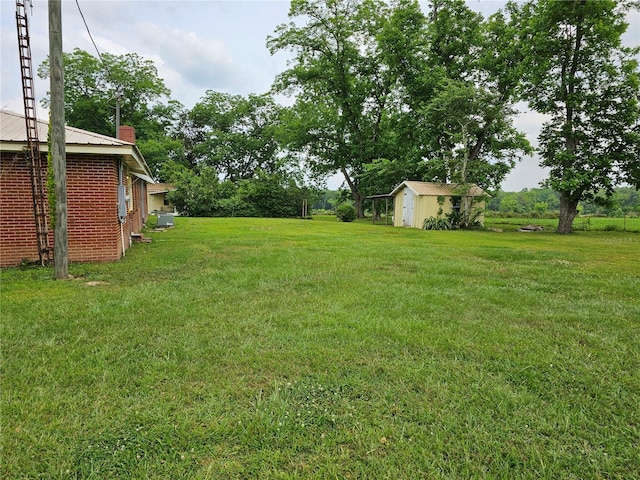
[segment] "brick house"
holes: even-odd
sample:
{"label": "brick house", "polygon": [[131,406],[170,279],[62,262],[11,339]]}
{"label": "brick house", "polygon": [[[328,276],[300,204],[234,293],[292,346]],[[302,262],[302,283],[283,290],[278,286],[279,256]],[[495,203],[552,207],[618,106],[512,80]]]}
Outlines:
{"label": "brick house", "polygon": [[[140,232],[147,217],[146,196],[146,183],[153,183],[150,171],[135,142],[135,130],[131,127],[120,127],[121,140],[66,126],[67,203],[68,253],[70,262],[94,262],[119,260],[131,243],[132,236]],[[38,260],[38,253],[30,177],[24,150],[27,144],[24,116],[1,109],[0,114],[0,266],[15,266],[25,260]],[[47,155],[47,142],[48,122],[38,121],[41,155]],[[53,246],[53,231],[49,230],[49,244]]]}

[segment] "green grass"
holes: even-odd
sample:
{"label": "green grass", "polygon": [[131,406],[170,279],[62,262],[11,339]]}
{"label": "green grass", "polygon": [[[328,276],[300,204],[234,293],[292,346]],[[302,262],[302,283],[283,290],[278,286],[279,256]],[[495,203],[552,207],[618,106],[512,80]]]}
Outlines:
{"label": "green grass", "polygon": [[[583,217],[579,216],[574,219],[573,227],[575,231],[615,231],[635,233],[640,232],[640,217],[617,218],[595,217]],[[510,218],[494,217],[487,217],[485,220],[485,225],[490,228],[501,228],[505,230],[516,230],[523,226],[531,224],[540,225],[549,230],[556,231],[559,219]]]}
{"label": "green grass", "polygon": [[449,231],[429,232],[331,220],[209,219],[178,218],[174,229],[152,234],[153,244],[137,244],[120,263],[71,265],[72,281],[52,281],[50,268],[6,269],[1,272],[2,354],[2,478],[45,478],[144,479],[295,478],[640,478],[640,235],[621,232],[582,232],[571,235]]}

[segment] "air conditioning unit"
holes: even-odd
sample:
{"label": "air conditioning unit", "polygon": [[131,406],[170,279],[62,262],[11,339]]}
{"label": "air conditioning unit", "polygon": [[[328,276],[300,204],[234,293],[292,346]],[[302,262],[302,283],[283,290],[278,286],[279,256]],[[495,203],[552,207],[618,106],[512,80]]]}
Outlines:
{"label": "air conditioning unit", "polygon": [[158,216],[157,223],[156,227],[164,228],[173,227],[174,225],[174,216],[169,214],[159,214]]}

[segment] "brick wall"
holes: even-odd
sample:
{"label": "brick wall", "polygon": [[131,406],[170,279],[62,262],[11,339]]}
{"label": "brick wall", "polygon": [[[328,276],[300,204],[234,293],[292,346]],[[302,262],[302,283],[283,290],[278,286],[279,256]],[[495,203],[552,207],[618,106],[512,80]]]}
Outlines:
{"label": "brick wall", "polygon": [[[67,155],[68,254],[70,262],[99,261],[112,261],[122,257],[122,240],[117,205],[118,163],[116,158],[108,156]],[[0,173],[0,266],[18,265],[23,259],[38,260],[29,174],[23,155],[2,151]],[[143,221],[140,202],[135,200],[144,186],[144,182],[139,181],[132,184],[134,204],[134,210],[129,212],[124,227],[125,248],[129,248],[130,234],[141,230]],[[53,248],[53,232],[50,231],[50,244]]]}
{"label": "brick wall", "polygon": [[0,161],[0,266],[13,265],[19,264],[23,258],[38,260],[38,250],[34,222],[34,215],[29,175],[24,154],[8,152],[1,152]]}
{"label": "brick wall", "polygon": [[68,241],[69,261],[108,261],[117,260],[121,255],[121,246],[117,207],[117,190],[118,180],[117,159],[109,157],[76,156],[67,156],[67,200],[68,222]]}

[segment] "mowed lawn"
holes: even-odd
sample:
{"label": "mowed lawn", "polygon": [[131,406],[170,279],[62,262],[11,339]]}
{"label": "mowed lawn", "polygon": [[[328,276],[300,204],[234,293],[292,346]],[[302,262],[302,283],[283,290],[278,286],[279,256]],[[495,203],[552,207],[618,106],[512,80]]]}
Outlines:
{"label": "mowed lawn", "polygon": [[118,263],[71,265],[72,281],[53,281],[51,268],[6,269],[1,271],[2,357],[2,478],[188,479],[303,478],[470,478],[627,479],[640,478],[640,234],[617,232],[582,232],[564,237],[553,233],[429,232],[330,220],[216,219],[177,218],[175,229],[151,234],[154,243],[137,245]]}

